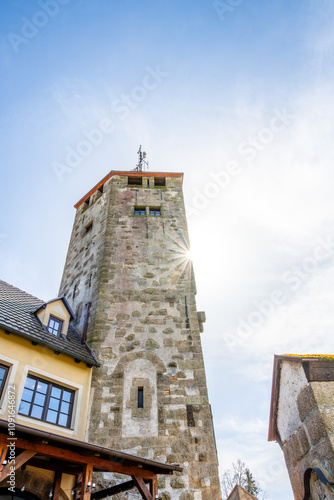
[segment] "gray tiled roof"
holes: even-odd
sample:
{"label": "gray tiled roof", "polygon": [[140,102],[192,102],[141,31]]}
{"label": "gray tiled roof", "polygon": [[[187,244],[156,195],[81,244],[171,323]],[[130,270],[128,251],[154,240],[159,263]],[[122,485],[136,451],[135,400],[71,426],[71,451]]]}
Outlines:
{"label": "gray tiled roof", "polygon": [[13,333],[49,348],[53,351],[65,354],[71,357],[85,362],[90,365],[99,365],[87,344],[82,344],[79,336],[75,329],[70,325],[66,339],[51,334],[40,322],[34,313],[38,308],[42,306],[45,302],[5,282],[0,280],[0,327],[6,331]]}

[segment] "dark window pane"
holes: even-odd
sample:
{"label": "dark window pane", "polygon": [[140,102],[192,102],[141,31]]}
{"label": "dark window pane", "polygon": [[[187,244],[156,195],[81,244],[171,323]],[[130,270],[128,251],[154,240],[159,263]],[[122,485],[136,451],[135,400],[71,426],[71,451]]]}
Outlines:
{"label": "dark window pane", "polygon": [[30,402],[32,401],[33,393],[33,391],[25,388],[23,392],[22,399],[23,401]]}
{"label": "dark window pane", "polygon": [[67,414],[69,413],[69,407],[70,407],[69,403],[66,402],[62,402],[61,406],[60,411]]}
{"label": "dark window pane", "polygon": [[42,417],[43,407],[38,406],[34,404],[31,413],[31,417],[38,418],[36,419],[41,419]]}
{"label": "dark window pane", "polygon": [[34,404],[41,405],[39,406],[44,406],[45,400],[45,395],[38,393],[36,393],[34,401]]}
{"label": "dark window pane", "polygon": [[39,380],[37,386],[36,390],[41,393],[46,394],[47,390],[48,384],[44,383],[40,381]]}
{"label": "dark window pane", "polygon": [[57,399],[51,397],[50,400],[49,404],[49,408],[53,410],[58,410],[60,401],[61,400]]}
{"label": "dark window pane", "polygon": [[30,403],[22,401],[21,400],[19,407],[19,413],[24,415],[28,415],[29,413],[30,407]]}
{"label": "dark window pane", "polygon": [[141,387],[142,388],[138,388],[138,408],[143,408],[143,401],[144,403],[143,394],[143,388]]}
{"label": "dark window pane", "polygon": [[62,399],[65,401],[70,402],[71,400],[71,392],[64,390],[63,391],[63,395]]}
{"label": "dark window pane", "polygon": [[48,410],[47,414],[47,418],[46,419],[48,422],[55,423],[57,422],[57,417],[58,413],[57,412],[52,410]]}
{"label": "dark window pane", "polygon": [[51,393],[52,396],[56,398],[60,399],[61,395],[61,389],[56,387],[53,387]]}
{"label": "dark window pane", "polygon": [[61,413],[60,412],[58,423],[58,425],[65,426],[67,426],[68,416]]}

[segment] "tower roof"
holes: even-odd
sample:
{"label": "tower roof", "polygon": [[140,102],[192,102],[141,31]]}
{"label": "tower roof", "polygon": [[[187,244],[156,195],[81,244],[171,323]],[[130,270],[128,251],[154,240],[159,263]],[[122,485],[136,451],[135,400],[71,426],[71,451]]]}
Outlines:
{"label": "tower roof", "polygon": [[151,172],[143,171],[139,172],[135,171],[122,171],[112,170],[100,181],[85,195],[74,205],[74,208],[79,208],[82,203],[83,203],[95,192],[110,178],[115,175],[119,176],[144,177],[178,177],[183,179],[183,173],[169,172]]}

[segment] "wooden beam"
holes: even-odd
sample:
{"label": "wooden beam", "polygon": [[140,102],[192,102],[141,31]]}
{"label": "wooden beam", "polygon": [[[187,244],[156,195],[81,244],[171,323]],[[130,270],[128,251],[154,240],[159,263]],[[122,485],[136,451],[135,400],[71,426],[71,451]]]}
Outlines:
{"label": "wooden beam", "polygon": [[100,500],[108,496],[112,496],[118,493],[128,491],[134,488],[135,486],[133,481],[131,480],[132,481],[127,481],[117,485],[95,492],[92,493],[91,498],[93,500]]}
{"label": "wooden beam", "polygon": [[88,455],[84,454],[84,450],[80,453],[50,445],[45,443],[38,443],[29,441],[21,438],[17,438],[15,447],[27,450],[50,457],[79,464],[86,464],[91,463],[95,470],[97,469],[108,472],[118,472],[127,475],[138,475],[144,478],[149,479],[155,478],[156,474],[150,471],[141,468],[140,465],[123,465],[119,462],[115,462],[110,459],[97,457],[92,454]]}
{"label": "wooden beam", "polygon": [[91,496],[92,483],[93,469],[93,463],[89,463],[84,465],[83,470],[82,480],[81,487],[81,494],[80,499],[83,500],[90,500]]}
{"label": "wooden beam", "polygon": [[138,475],[133,475],[132,478],[136,486],[141,494],[143,499],[146,500],[154,500],[153,496],[151,494],[147,488],[145,483],[142,477]]}
{"label": "wooden beam", "polygon": [[16,457],[15,458],[15,464],[11,463],[9,463],[5,466],[1,472],[0,477],[0,482],[4,480],[12,471],[13,473],[13,467],[14,465],[16,471],[19,467],[20,467],[36,454],[36,451],[26,450]]}
{"label": "wooden beam", "polygon": [[54,489],[53,500],[59,500],[59,497],[61,486],[62,472],[60,471],[56,471],[54,481]]}
{"label": "wooden beam", "polygon": [[36,458],[32,458],[29,462],[29,466],[33,466],[37,468],[54,471],[54,472],[59,471],[71,475],[75,476],[79,474],[82,470],[82,466],[74,464],[67,462],[65,467],[63,462],[56,460],[48,461]]}
{"label": "wooden beam", "polygon": [[5,437],[0,435],[0,475],[2,471],[4,467],[4,466],[3,462],[5,461],[7,452],[6,440]]}
{"label": "wooden beam", "polygon": [[[108,496],[112,496],[118,493],[125,492],[130,490],[134,488],[135,486],[134,482],[131,480],[132,481],[127,481],[111,487],[92,493],[91,498],[93,500],[100,500]],[[150,482],[146,478],[145,482]]]}

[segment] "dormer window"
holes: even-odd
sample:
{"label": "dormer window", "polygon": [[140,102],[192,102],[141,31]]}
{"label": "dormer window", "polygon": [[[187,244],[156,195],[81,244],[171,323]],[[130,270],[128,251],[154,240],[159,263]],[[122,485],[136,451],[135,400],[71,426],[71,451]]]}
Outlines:
{"label": "dormer window", "polygon": [[57,336],[59,336],[61,332],[63,323],[64,322],[50,315],[48,324],[47,328],[49,332]]}
{"label": "dormer window", "polygon": [[48,332],[65,340],[68,332],[69,325],[71,320],[75,320],[75,316],[67,301],[65,294],[42,304],[41,304],[35,312],[35,313],[42,325],[46,328]]}

